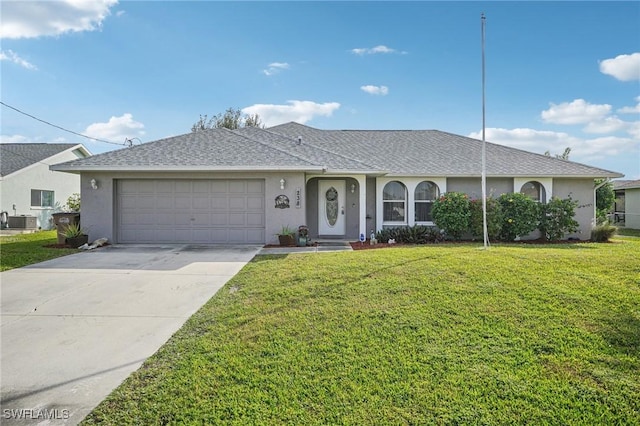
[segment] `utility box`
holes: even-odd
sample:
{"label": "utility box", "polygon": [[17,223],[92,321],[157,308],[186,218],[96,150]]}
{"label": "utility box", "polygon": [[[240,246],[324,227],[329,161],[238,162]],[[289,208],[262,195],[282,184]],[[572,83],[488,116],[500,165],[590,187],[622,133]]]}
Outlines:
{"label": "utility box", "polygon": [[7,224],[9,229],[37,229],[37,218],[34,216],[30,216],[22,215],[20,216],[9,216]]}
{"label": "utility box", "polygon": [[52,213],[53,220],[57,231],[57,244],[66,244],[64,233],[67,227],[72,224],[79,225],[80,221],[80,213],[74,212],[64,212],[60,213]]}

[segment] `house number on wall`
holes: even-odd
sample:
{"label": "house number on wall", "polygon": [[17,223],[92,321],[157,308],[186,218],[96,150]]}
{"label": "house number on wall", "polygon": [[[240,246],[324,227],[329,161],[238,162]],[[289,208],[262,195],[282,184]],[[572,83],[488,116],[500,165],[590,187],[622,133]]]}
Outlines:
{"label": "house number on wall", "polygon": [[301,189],[299,186],[295,191],[295,207],[299,209],[300,207],[301,209]]}

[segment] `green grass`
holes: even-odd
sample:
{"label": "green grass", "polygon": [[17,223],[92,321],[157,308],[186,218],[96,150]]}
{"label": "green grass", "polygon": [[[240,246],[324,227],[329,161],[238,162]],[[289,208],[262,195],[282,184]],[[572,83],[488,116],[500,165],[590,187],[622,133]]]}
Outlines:
{"label": "green grass", "polygon": [[368,425],[389,424],[544,424],[619,425],[640,423],[640,240],[627,238],[604,244],[524,245],[496,245],[486,252],[471,244],[430,246],[335,253],[256,257],[166,343],[87,417],[83,424],[308,424],[313,425],[336,424]]}
{"label": "green grass", "polygon": [[43,246],[57,243],[56,230],[50,231],[42,231],[34,233],[0,237],[0,271],[8,270],[21,267],[78,252],[78,249],[69,249],[47,248]]}
{"label": "green grass", "polygon": [[627,236],[640,237],[640,229],[634,229],[622,227],[618,227],[617,232],[617,234],[623,236]]}

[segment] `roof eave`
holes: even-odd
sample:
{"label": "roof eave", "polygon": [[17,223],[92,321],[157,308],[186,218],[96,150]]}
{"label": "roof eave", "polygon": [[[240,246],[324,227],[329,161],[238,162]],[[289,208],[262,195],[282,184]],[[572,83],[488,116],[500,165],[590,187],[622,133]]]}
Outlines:
{"label": "roof eave", "polygon": [[261,171],[268,172],[291,171],[309,172],[316,171],[324,171],[323,166],[257,166],[253,167],[239,166],[221,166],[217,167],[205,166],[140,166],[136,167],[124,166],[82,166],[60,165],[52,165],[49,170],[67,172],[71,173],[94,172],[191,172],[250,172]]}

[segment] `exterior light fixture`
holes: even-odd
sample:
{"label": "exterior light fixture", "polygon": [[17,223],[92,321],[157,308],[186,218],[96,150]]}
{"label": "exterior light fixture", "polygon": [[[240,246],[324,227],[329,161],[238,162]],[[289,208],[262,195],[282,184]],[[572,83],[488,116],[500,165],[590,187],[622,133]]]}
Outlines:
{"label": "exterior light fixture", "polygon": [[352,194],[355,193],[356,187],[356,185],[355,184],[351,184],[351,185],[350,189]]}
{"label": "exterior light fixture", "polygon": [[97,183],[96,179],[91,179],[90,184],[92,188],[92,189],[97,190],[98,188],[98,181]]}
{"label": "exterior light fixture", "polygon": [[283,190],[284,190],[286,181],[285,180],[283,177],[280,181],[280,189]]}

